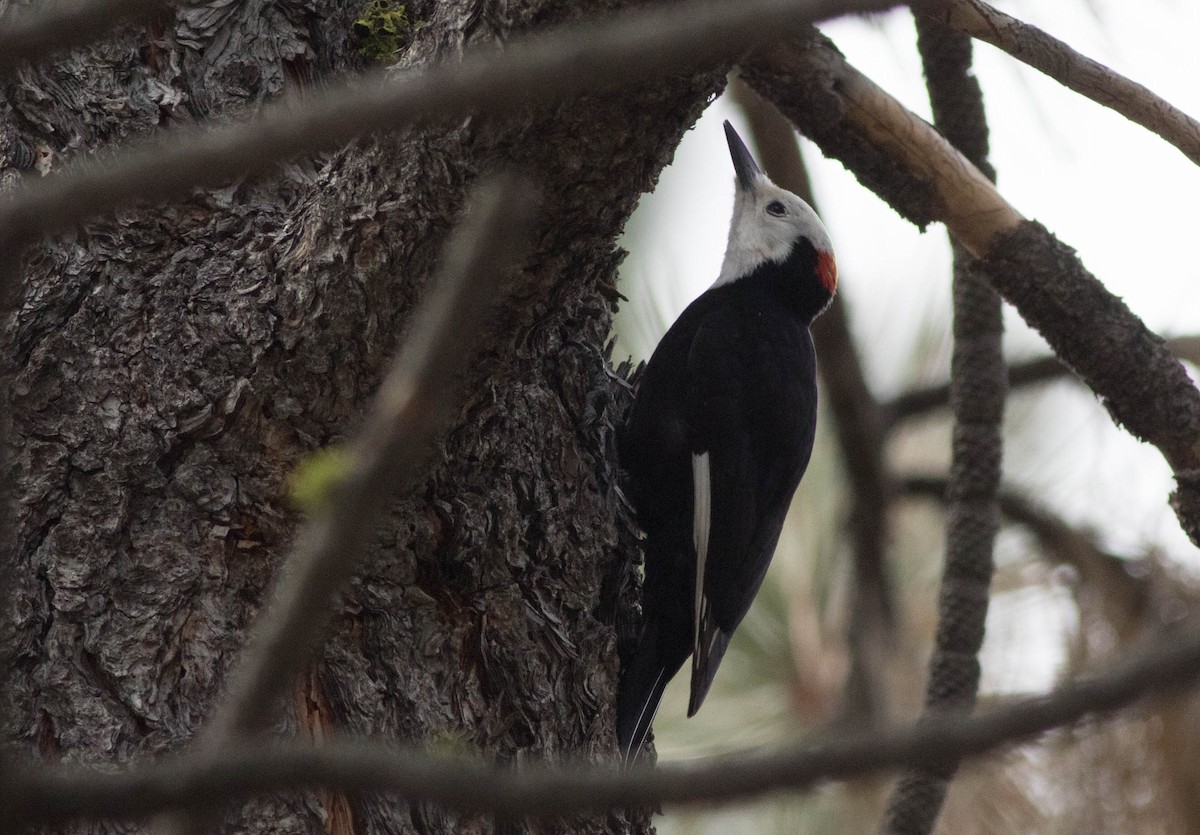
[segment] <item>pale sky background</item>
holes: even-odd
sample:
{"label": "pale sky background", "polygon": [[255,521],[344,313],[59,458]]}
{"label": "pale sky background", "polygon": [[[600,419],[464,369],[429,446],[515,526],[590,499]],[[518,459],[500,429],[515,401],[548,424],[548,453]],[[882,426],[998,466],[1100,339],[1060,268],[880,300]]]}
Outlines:
{"label": "pale sky background", "polygon": [[[1040,221],[1080,254],[1085,265],[1155,331],[1163,336],[1200,334],[1200,170],[1171,145],[1123,117],[1079,96],[986,44],[975,44],[975,68],[984,92],[999,190],[1023,215]],[[949,247],[941,224],[922,235],[807,141],[803,147],[821,212],[835,243],[843,292],[872,386],[885,399],[919,382],[940,382],[949,375]],[[1173,482],[1159,452],[1117,429],[1089,390],[1067,382],[1009,399],[1005,480],[1027,490],[1070,522],[1097,530],[1105,546],[1132,555],[1154,545],[1200,574],[1200,555],[1183,534],[1166,502]],[[724,248],[733,194],[733,174],[720,122],[728,117],[748,139],[738,108],[719,99],[685,138],[672,165],[629,224],[621,290],[630,300],[622,313],[617,359],[628,352],[643,359],[678,312],[715,280]],[[1062,0],[1047,4],[1028,1],[995,3],[1155,91],[1187,113],[1200,118],[1200,3],[1195,0]],[[1068,604],[1044,593],[1008,595],[993,606],[985,658],[985,690],[1039,690],[1054,683],[1062,648],[1045,639],[1046,628],[1062,632]],[[918,114],[930,118],[910,14],[898,10],[870,21],[844,20],[822,26],[856,67]],[[1010,359],[1040,356],[1049,349],[1009,308],[1005,344]],[[671,758],[671,739],[663,736],[659,749]],[[1024,547],[1007,536],[1002,549]]]}
{"label": "pale sky background", "polygon": [[[988,45],[976,43],[976,69],[984,91],[999,189],[1022,214],[1040,221],[1080,254],[1086,266],[1155,331],[1166,336],[1200,333],[1200,170],[1169,144],[1121,116],[1083,98]],[[873,386],[885,398],[918,381],[935,382],[948,374],[949,252],[943,226],[934,224],[923,236],[806,140],[803,146],[821,212],[834,241],[844,293]],[[1089,392],[1065,386],[1034,407],[1014,399],[1008,419],[1033,422],[1039,429],[1008,450],[1010,478],[1033,490],[1072,521],[1095,524],[1115,548],[1134,549],[1152,541],[1200,567],[1200,561],[1166,505],[1171,473],[1156,450],[1115,429]],[[623,268],[623,292],[652,318],[632,322],[626,350],[642,355],[684,306],[716,279],[732,208],[733,176],[720,121],[727,118],[746,134],[738,108],[723,99],[716,102],[683,141],[672,166],[629,224],[631,254]],[[1078,50],[1143,83],[1189,114],[1200,117],[1200,7],[1194,0],[1092,0],[998,4],[1002,8],[1062,38]],[[823,27],[855,66],[916,112],[930,118],[910,15],[900,10],[871,21],[841,20]],[[1006,310],[1006,351],[1013,359],[1040,355],[1048,349],[1011,309]],[[913,368],[913,356],[932,337],[937,352],[930,367]]]}

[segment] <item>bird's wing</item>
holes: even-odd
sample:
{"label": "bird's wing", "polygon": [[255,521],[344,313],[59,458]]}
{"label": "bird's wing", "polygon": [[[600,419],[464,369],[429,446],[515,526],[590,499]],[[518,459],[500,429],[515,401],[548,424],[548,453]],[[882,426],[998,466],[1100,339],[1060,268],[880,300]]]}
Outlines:
{"label": "bird's wing", "polygon": [[791,497],[811,443],[800,426],[811,412],[805,381],[760,322],[743,320],[735,311],[713,311],[698,328],[689,353],[688,369],[692,394],[690,422],[693,428],[693,541],[696,552],[696,574],[690,715],[698,709],[710,686],[734,630],[750,606],[769,565]]}

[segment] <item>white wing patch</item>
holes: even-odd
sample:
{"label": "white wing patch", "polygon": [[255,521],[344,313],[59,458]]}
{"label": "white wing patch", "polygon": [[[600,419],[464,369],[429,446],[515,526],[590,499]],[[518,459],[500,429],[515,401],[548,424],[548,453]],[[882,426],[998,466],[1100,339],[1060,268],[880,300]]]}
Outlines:
{"label": "white wing patch", "polygon": [[705,576],[705,567],[708,551],[711,517],[711,477],[709,452],[699,454],[693,454],[692,460],[694,496],[693,531],[693,541],[697,559],[694,608],[694,638],[693,645],[698,651],[700,643],[700,633],[703,611],[708,605],[704,594]]}

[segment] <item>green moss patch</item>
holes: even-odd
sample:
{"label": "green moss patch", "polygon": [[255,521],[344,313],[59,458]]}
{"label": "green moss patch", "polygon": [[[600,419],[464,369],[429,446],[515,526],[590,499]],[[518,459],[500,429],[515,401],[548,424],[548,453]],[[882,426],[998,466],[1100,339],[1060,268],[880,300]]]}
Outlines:
{"label": "green moss patch", "polygon": [[408,40],[411,30],[404,5],[386,0],[370,0],[359,19],[353,25],[353,30],[360,43],[359,51],[362,56],[373,63],[384,64],[392,63]]}

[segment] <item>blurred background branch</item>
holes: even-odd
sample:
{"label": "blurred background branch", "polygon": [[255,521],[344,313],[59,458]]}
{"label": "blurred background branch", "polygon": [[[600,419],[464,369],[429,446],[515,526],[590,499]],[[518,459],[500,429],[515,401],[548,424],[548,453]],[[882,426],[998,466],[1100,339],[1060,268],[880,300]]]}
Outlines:
{"label": "blurred background branch", "polygon": [[10,72],[22,62],[40,60],[60,51],[99,39],[119,25],[145,18],[169,8],[167,0],[62,0],[48,4],[10,7],[7,15],[0,16],[0,76]]}
{"label": "blurred background branch", "polygon": [[[932,411],[950,406],[950,387],[948,383],[907,390],[882,406],[889,430],[906,420],[923,417]],[[1010,363],[1008,370],[1008,389],[1017,389],[1061,378],[1073,378],[1072,370],[1054,355]],[[1193,364],[1200,364],[1200,336],[1179,336],[1165,339],[1168,350],[1178,358]]]}
{"label": "blurred background branch", "polygon": [[174,132],[113,155],[102,165],[79,165],[48,178],[27,182],[0,198],[0,245],[12,248],[40,235],[69,229],[75,223],[131,201],[155,202],[177,197],[198,186],[217,186],[234,177],[260,175],[278,162],[303,154],[340,147],[357,136],[380,130],[395,130],[423,119],[445,121],[464,116],[502,113],[534,103],[548,104],[585,91],[598,92],[646,80],[699,63],[733,57],[755,43],[772,40],[815,20],[856,11],[879,10],[895,5],[897,0],[750,0],[734,5],[701,1],[625,11],[598,21],[562,25],[553,31],[511,40],[501,52],[491,45],[470,50],[460,60],[307,92],[301,101],[280,101],[261,116],[227,127]]}
{"label": "blurred background branch", "polygon": [[[964,245],[952,239],[953,354],[951,364],[950,397],[953,420],[946,531],[945,563],[938,600],[938,620],[927,683],[923,717],[973,712],[978,692],[981,667],[979,659],[987,617],[999,515],[996,494],[1001,477],[1002,429],[1007,380],[1002,351],[1002,316],[1000,296],[971,272],[975,259]],[[972,40],[915,11],[917,41],[936,128],[979,170],[994,183],[995,173],[988,160],[989,131],[980,87],[972,71]],[[927,835],[933,828],[958,763],[946,761],[904,773],[894,790],[883,824],[883,831],[900,835]]]}
{"label": "blurred background branch", "polygon": [[122,773],[68,767],[28,769],[0,788],[0,820],[15,828],[56,824],[79,817],[140,817],[178,807],[214,808],[228,801],[287,787],[325,786],[395,792],[411,799],[424,799],[458,809],[493,811],[504,817],[553,816],[581,810],[657,804],[712,805],[783,790],[807,790],[822,782],[924,764],[953,762],[1031,738],[1094,714],[1115,711],[1147,695],[1170,694],[1193,684],[1200,673],[1200,630],[1193,624],[1173,629],[1168,640],[1156,640],[1098,673],[1078,678],[1038,697],[1012,700],[972,718],[949,713],[901,730],[874,729],[839,735],[837,740],[766,754],[721,758],[695,765],[666,765],[623,773],[612,767],[577,770],[531,766],[518,772],[414,752],[402,753],[367,742],[331,742],[319,749],[288,745],[232,745],[224,749]]}
{"label": "blurred background branch", "polygon": [[1075,92],[1117,112],[1159,136],[1176,147],[1194,163],[1200,164],[1200,123],[1152,91],[1078,52],[1062,41],[979,0],[935,0],[926,11],[944,24],[994,46],[1054,79]]}

